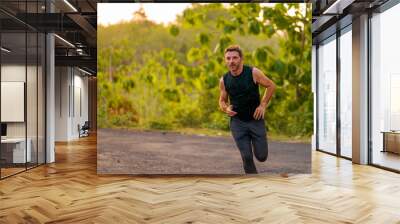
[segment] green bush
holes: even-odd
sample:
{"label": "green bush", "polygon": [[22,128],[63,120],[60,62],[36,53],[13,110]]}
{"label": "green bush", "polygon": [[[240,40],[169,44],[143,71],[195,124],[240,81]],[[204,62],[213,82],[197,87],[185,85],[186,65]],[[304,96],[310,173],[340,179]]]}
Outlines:
{"label": "green bush", "polygon": [[210,116],[209,121],[206,122],[203,126],[204,128],[217,129],[228,131],[229,129],[229,125],[230,117],[226,114],[220,111],[219,111],[212,113]]}
{"label": "green bush", "polygon": [[[165,130],[177,128],[207,128],[219,130],[229,130],[229,117],[219,110],[218,100],[219,96],[219,79],[227,71],[223,57],[224,48],[231,44],[239,44],[244,50],[245,64],[257,67],[277,84],[277,89],[266,111],[266,118],[269,131],[278,135],[297,136],[311,136],[313,128],[313,98],[311,90],[311,6],[307,5],[304,13],[296,4],[276,4],[272,6],[262,6],[256,3],[236,4],[225,7],[221,4],[194,4],[189,8],[171,25],[166,26],[148,21],[132,21],[114,25],[98,27],[99,54],[98,59],[98,127],[141,127]],[[288,11],[296,12],[288,14]]]}
{"label": "green bush", "polygon": [[172,129],[172,124],[170,122],[166,121],[158,120],[160,121],[150,121],[149,126],[152,129],[164,130],[168,130]]}

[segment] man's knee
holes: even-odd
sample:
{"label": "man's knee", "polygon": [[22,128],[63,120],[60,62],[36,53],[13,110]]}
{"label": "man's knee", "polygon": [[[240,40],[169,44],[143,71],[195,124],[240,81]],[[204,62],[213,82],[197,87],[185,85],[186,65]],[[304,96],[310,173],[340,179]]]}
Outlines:
{"label": "man's knee", "polygon": [[256,156],[256,157],[259,162],[263,162],[267,160],[268,156],[267,153],[264,155],[260,155]]}
{"label": "man's knee", "polygon": [[268,156],[268,146],[266,142],[266,141],[261,143],[255,144],[253,142],[254,153],[255,151],[255,157],[256,157],[258,161],[263,162],[267,160]]}

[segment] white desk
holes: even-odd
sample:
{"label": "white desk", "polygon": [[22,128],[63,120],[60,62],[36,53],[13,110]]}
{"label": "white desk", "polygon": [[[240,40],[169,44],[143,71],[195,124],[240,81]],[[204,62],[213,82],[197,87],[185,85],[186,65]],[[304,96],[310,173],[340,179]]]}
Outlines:
{"label": "white desk", "polygon": [[27,138],[27,146],[26,155],[25,152],[25,138],[7,138],[5,139],[1,139],[1,143],[2,145],[11,146],[13,145],[13,163],[25,163],[25,160],[27,157],[27,161],[26,162],[31,162],[31,145],[32,143],[30,138]]}

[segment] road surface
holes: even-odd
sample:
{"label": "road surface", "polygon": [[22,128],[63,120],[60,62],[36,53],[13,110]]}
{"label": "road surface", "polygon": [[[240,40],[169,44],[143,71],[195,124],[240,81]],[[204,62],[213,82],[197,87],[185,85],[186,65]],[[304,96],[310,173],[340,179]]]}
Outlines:
{"label": "road surface", "polygon": [[[170,132],[154,131],[140,131],[117,129],[98,129],[97,138],[97,170],[99,174],[216,174],[244,174],[241,157],[232,137],[188,135]],[[266,162],[259,162],[255,159],[257,168],[259,173],[311,173],[311,145],[303,143],[294,143],[274,142],[268,141],[269,155]]]}

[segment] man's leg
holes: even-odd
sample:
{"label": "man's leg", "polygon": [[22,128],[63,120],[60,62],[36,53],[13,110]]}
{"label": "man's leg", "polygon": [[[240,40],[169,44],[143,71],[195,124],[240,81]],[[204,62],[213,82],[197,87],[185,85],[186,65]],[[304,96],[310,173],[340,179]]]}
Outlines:
{"label": "man's leg", "polygon": [[262,118],[261,120],[252,120],[249,126],[250,130],[251,140],[253,146],[254,152],[254,154],[258,161],[263,162],[267,160],[268,154],[268,148],[266,130],[265,126],[265,122]]}
{"label": "man's leg", "polygon": [[245,123],[235,118],[232,118],[230,123],[230,127],[233,137],[242,157],[243,165],[246,174],[251,173],[257,173],[257,171],[256,167],[254,163],[252,150],[251,143],[251,137],[249,133],[248,127],[246,127]]}

